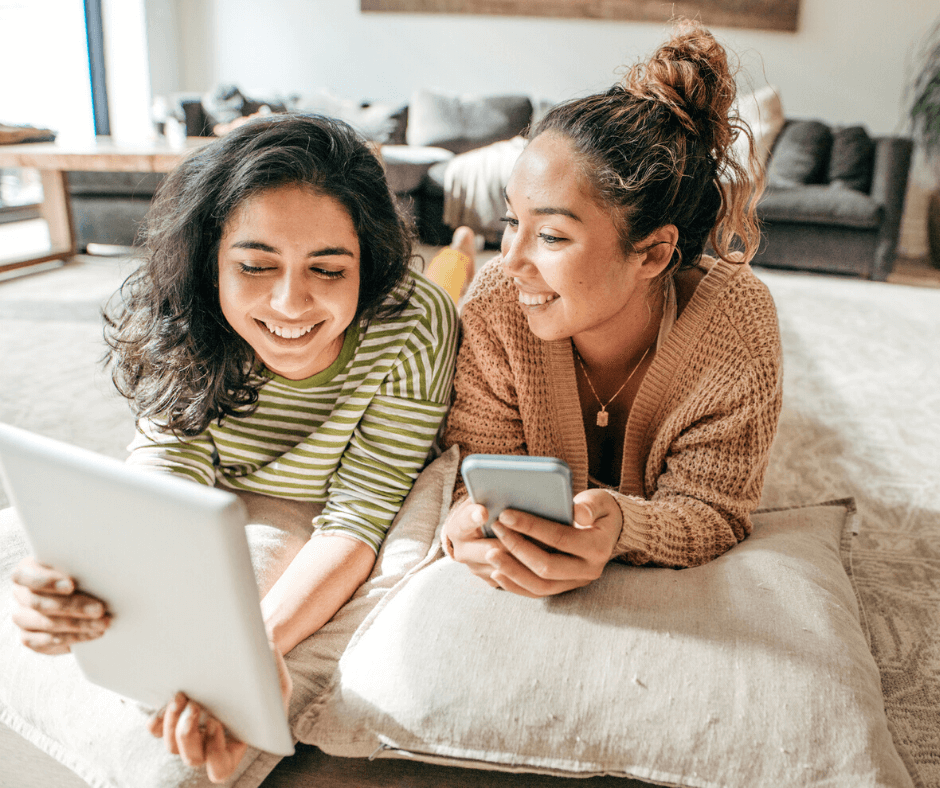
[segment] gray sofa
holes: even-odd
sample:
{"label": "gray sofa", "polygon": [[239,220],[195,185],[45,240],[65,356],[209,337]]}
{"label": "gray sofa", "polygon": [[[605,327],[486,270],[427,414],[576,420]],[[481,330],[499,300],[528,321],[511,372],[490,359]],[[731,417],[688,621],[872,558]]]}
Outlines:
{"label": "gray sofa", "polygon": [[819,121],[788,120],[775,142],[767,166],[767,189],[757,208],[762,227],[762,241],[754,265],[852,275],[883,281],[891,271],[897,246],[912,151],[911,139],[892,136],[870,138],[863,127],[833,128]]}
{"label": "gray sofa", "polygon": [[[162,103],[168,116],[185,125],[187,136],[213,136],[215,125],[248,116],[264,107],[273,112],[288,111],[317,112],[346,120],[371,141],[381,146],[390,186],[404,208],[414,217],[422,241],[434,245],[449,242],[452,230],[442,223],[442,198],[439,190],[426,176],[433,165],[444,163],[455,156],[523,133],[533,117],[533,101],[523,95],[461,96],[426,90],[415,91],[407,104],[355,102],[338,99],[326,93],[266,98],[247,98],[236,88],[227,86],[207,95],[183,94],[169,97]],[[149,173],[69,172],[68,178],[71,207],[79,251],[91,244],[133,246],[162,175]]]}

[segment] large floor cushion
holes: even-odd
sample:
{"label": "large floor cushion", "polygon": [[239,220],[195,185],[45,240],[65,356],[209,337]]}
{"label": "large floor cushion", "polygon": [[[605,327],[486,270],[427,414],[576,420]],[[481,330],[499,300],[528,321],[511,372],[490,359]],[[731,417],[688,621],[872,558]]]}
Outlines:
{"label": "large floor cushion", "polygon": [[751,536],[722,557],[702,567],[680,571],[609,565],[601,579],[584,589],[546,600],[531,600],[492,588],[446,557],[414,573],[384,598],[345,651],[334,681],[295,728],[301,739],[335,755],[407,758],[487,769],[542,772],[567,776],[616,775],[676,786],[808,788],[909,787],[913,784],[888,730],[877,669],[861,625],[855,592],[848,576],[852,502],[759,513]]}

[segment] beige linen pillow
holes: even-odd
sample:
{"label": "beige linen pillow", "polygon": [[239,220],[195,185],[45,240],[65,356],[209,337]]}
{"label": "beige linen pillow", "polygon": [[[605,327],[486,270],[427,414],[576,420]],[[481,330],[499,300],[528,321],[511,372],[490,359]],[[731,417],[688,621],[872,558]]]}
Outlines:
{"label": "beige linen pillow", "polygon": [[[27,552],[27,546],[13,509],[0,510],[0,666],[0,721],[96,788],[175,788],[209,788],[204,772],[190,770],[144,729],[149,711],[85,680],[72,656],[54,657],[41,656],[22,646],[10,618],[10,579],[13,568]],[[449,508],[459,457],[455,447],[429,465],[421,474],[393,524],[369,580],[326,626],[295,648],[286,659],[295,685],[289,715],[292,720],[306,716],[309,704],[329,681],[339,658],[354,632],[387,591],[436,553],[435,531]],[[293,503],[256,495],[245,495],[251,524],[246,529],[257,579],[263,594],[309,537],[315,505]],[[256,788],[281,758],[250,748],[229,785],[238,788]],[[18,778],[27,775],[5,774],[0,765],[0,777]]]}
{"label": "beige linen pillow", "polygon": [[386,596],[350,642],[331,686],[293,727],[300,739],[335,755],[399,757],[487,769],[542,772],[565,776],[616,775],[678,786],[856,788],[860,786],[906,787],[913,785],[888,731],[877,668],[860,625],[859,608],[846,570],[850,538],[845,525],[853,509],[847,502],[756,514],[753,535],[706,566],[681,571],[609,565],[601,579],[586,588],[554,598],[531,600],[489,588],[461,565],[442,557],[409,576]]}

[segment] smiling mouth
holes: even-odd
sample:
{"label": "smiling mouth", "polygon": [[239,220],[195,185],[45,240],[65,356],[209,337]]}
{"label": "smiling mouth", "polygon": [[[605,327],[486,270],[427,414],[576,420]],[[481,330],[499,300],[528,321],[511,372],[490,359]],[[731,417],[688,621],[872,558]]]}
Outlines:
{"label": "smiling mouth", "polygon": [[521,304],[528,306],[536,306],[548,303],[558,298],[558,295],[554,293],[547,294],[543,293],[537,294],[530,294],[519,291],[518,300]]}
{"label": "smiling mouth", "polygon": [[284,339],[297,339],[307,334],[315,328],[317,324],[306,326],[284,326],[259,320],[257,322],[265,327],[269,333]]}

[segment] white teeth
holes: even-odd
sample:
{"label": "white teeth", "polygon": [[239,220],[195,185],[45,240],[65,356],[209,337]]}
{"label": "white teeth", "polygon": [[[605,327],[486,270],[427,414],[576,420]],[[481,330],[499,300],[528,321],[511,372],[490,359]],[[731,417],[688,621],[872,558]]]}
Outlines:
{"label": "white teeth", "polygon": [[314,326],[302,327],[285,327],[265,322],[265,325],[270,332],[282,338],[294,339],[298,338],[311,331]]}
{"label": "white teeth", "polygon": [[557,294],[530,294],[519,291],[519,295],[518,298],[519,302],[525,305],[541,305],[553,301],[558,297]]}

